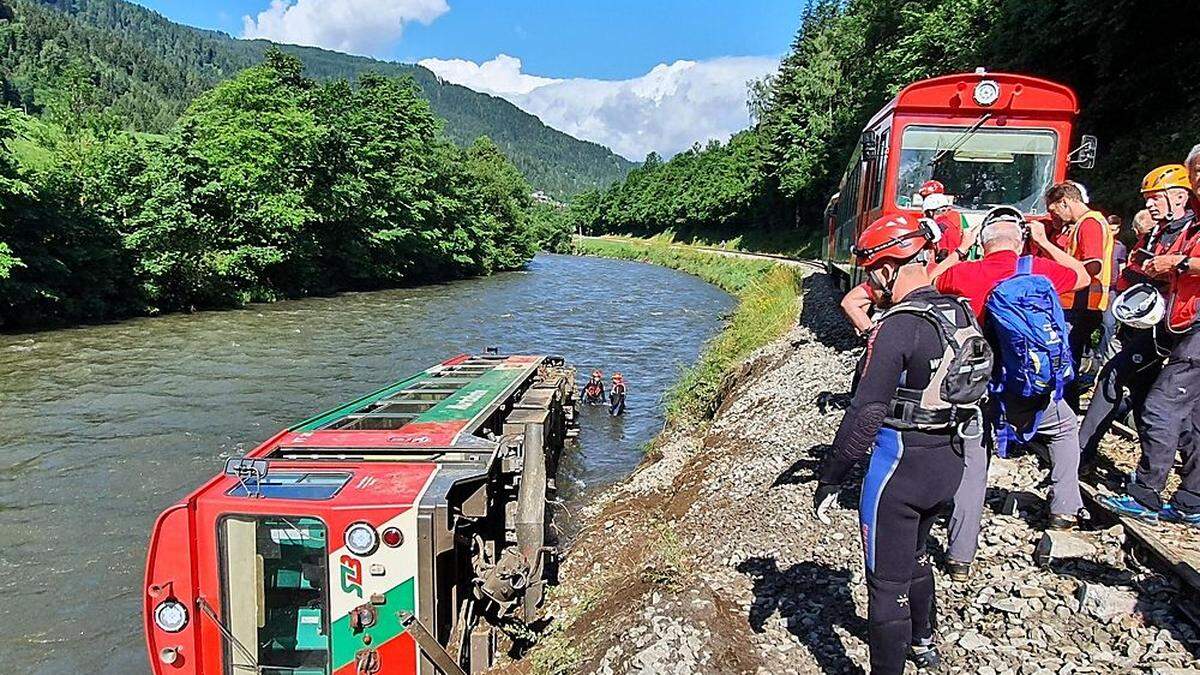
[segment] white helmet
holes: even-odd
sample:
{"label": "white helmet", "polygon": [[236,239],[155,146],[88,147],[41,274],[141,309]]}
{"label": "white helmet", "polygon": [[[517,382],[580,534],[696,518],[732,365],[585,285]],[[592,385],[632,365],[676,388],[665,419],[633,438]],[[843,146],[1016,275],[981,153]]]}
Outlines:
{"label": "white helmet", "polygon": [[1114,299],[1112,309],[1114,317],[1120,322],[1133,328],[1145,329],[1153,327],[1161,321],[1166,311],[1166,303],[1161,293],[1152,285],[1148,283],[1139,283],[1125,290]]}
{"label": "white helmet", "polygon": [[953,205],[951,197],[942,193],[934,193],[924,198],[921,207],[923,211],[928,212]]}

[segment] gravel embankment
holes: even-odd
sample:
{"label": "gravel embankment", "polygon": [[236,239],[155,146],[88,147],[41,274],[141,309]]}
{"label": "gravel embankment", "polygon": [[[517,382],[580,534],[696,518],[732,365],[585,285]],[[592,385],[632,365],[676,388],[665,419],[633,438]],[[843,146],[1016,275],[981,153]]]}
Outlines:
{"label": "gravel embankment", "polygon": [[[823,526],[811,515],[812,473],[842,414],[837,405],[847,391],[859,348],[844,326],[823,275],[808,277],[800,323],[785,337],[748,358],[712,424],[706,430],[667,430],[645,465],[575,515],[581,528],[564,564],[552,608],[560,624],[516,669],[567,672],[636,673],[860,673],[866,663],[866,597],[856,511],[857,489],[845,489],[832,526]],[[1132,564],[1121,550],[1121,529],[1084,534],[1064,544],[1081,546],[1081,558],[1038,566],[1032,556],[1042,534],[1045,487],[1035,456],[994,461],[980,554],[971,581],[957,585],[937,579],[944,672],[1048,674],[1152,672],[1166,674],[1197,666],[1197,632],[1172,608],[1178,592],[1174,581]],[[938,526],[932,544],[940,561],[945,527]]]}

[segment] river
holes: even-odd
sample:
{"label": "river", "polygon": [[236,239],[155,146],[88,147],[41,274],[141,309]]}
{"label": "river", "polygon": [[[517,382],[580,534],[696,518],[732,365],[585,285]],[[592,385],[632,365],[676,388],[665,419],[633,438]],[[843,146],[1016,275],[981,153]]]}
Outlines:
{"label": "river", "polygon": [[283,302],[238,310],[140,319],[111,324],[0,337],[0,653],[3,673],[147,673],[140,604],[145,547],[154,516],[221,469],[223,458],[247,451],[282,427],[425,368],[454,354],[496,346],[503,352],[561,353],[584,375],[594,367],[625,373],[629,386],[627,415],[612,420],[602,408],[585,407],[582,417],[582,449],[571,469],[576,486],[594,487],[627,475],[663,422],[661,396],[717,330],[734,300],[722,291],[682,273],[640,263],[541,254],[523,271],[433,286]]}

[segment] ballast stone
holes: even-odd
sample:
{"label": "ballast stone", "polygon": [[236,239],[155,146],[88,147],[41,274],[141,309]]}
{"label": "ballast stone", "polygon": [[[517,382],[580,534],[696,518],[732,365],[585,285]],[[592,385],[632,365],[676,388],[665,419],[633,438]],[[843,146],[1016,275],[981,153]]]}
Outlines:
{"label": "ballast stone", "polygon": [[1078,610],[1087,614],[1099,620],[1106,621],[1125,615],[1133,614],[1138,603],[1137,598],[1132,592],[1095,583],[1085,582],[1078,588],[1077,597],[1079,602]]}

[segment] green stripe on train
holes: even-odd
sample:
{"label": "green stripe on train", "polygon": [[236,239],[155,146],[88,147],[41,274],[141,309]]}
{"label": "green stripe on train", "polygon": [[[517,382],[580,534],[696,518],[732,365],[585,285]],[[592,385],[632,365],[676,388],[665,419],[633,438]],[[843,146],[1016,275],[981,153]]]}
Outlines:
{"label": "green stripe on train", "polygon": [[366,634],[371,636],[370,646],[377,647],[403,633],[404,629],[397,614],[402,611],[411,613],[415,612],[415,580],[411,578],[385,593],[385,604],[375,606],[378,613],[376,624],[356,635],[351,630],[348,615],[340,617],[331,627],[334,671],[354,661],[355,654],[366,647],[362,639]]}
{"label": "green stripe on train", "polygon": [[413,422],[446,422],[470,420],[495,401],[504,390],[526,374],[526,369],[494,369],[483,373],[456,392],[416,418]]}

